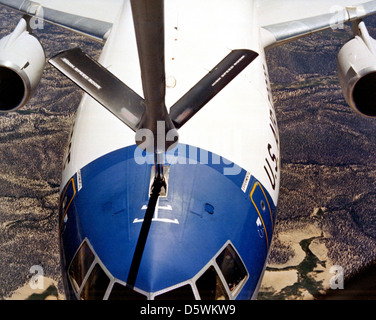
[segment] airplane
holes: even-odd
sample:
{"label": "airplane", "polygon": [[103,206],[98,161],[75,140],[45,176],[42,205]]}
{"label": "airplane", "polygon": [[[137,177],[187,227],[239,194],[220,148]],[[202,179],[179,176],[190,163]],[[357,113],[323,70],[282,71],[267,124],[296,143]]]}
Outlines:
{"label": "airplane", "polygon": [[[41,0],[37,2],[18,0],[0,0],[0,4],[23,15],[14,30],[0,41],[0,107],[2,112],[11,112],[24,106],[36,91],[47,61],[84,91],[83,97],[78,107],[67,146],[61,181],[59,211],[59,232],[61,263],[66,299],[89,300],[241,300],[256,299],[270,250],[275,226],[280,182],[280,139],[265,55],[268,49],[319,31],[351,23],[354,35],[341,49],[338,56],[338,75],[345,99],[354,111],[368,117],[376,117],[374,93],[376,66],[375,43],[368,33],[363,18],[376,13],[376,1],[340,0],[313,1],[295,0],[200,0],[87,0],[75,1]],[[47,57],[37,36],[40,19],[95,39],[104,44],[99,59],[95,60],[78,47]]]}

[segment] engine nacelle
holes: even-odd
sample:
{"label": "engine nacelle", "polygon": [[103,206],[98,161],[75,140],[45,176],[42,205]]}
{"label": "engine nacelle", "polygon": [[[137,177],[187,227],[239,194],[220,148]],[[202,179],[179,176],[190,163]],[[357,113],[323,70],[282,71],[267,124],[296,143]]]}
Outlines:
{"label": "engine nacelle", "polygon": [[359,27],[359,34],[343,46],[339,52],[338,57],[338,75],[345,99],[352,109],[361,114],[370,117],[376,117],[376,41],[370,37],[362,21]]}
{"label": "engine nacelle", "polygon": [[27,30],[27,24],[25,20],[21,19],[14,31],[9,35],[0,40],[0,112],[8,112],[19,108],[25,105],[34,93],[41,79],[46,61],[44,49],[36,37],[30,34]]}

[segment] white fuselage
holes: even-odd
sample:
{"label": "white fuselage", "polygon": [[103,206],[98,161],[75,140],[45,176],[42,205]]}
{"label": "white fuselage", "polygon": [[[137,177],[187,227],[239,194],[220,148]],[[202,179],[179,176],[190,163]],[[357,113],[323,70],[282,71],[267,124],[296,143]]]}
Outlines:
{"label": "white fuselage", "polygon": [[[279,141],[264,52],[260,39],[260,31],[254,9],[254,0],[239,0],[233,1],[217,0],[201,1],[165,0],[165,57],[167,86],[166,99],[167,109],[171,106],[225,57],[233,49],[249,49],[258,53],[259,57],[254,61],[224,89],[179,130],[179,142],[204,149],[219,155],[235,163],[249,172],[261,182],[277,206],[280,174],[279,161]],[[62,182],[62,188],[74,174],[90,162],[112,151],[135,144],[135,133],[89,96],[85,95],[79,106],[64,167]],[[125,1],[102,52],[99,62],[140,95],[143,96],[137,48],[130,5],[129,1]]]}

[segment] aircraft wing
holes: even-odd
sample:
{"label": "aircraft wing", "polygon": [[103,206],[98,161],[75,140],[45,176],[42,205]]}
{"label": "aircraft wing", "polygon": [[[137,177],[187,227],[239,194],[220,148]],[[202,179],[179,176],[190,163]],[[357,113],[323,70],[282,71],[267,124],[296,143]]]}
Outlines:
{"label": "aircraft wing", "polygon": [[63,0],[40,0],[35,2],[26,0],[0,0],[0,5],[25,13],[31,16],[36,16],[52,23],[97,39],[103,40],[108,32],[111,28],[122,5],[123,0]]}
{"label": "aircraft wing", "polygon": [[376,13],[376,1],[344,0],[316,0],[312,1],[304,0],[256,0],[256,7],[258,14],[258,22],[261,27],[264,47],[269,48],[324,29],[331,28],[335,29],[342,28],[344,23],[362,18]]}

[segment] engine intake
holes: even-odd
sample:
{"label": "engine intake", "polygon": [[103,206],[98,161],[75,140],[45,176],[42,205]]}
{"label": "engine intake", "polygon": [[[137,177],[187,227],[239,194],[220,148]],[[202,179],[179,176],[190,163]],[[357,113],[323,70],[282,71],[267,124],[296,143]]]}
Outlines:
{"label": "engine intake", "polygon": [[25,20],[21,19],[14,31],[9,35],[0,40],[0,112],[6,112],[18,109],[27,103],[34,93],[41,79],[46,60],[44,50],[37,38],[30,34],[27,30],[27,24]]}
{"label": "engine intake", "polygon": [[376,41],[370,37],[366,28],[362,21],[359,25],[359,33],[351,40],[345,44],[339,52],[338,57],[338,74],[340,82],[345,99],[352,109],[365,116],[372,117],[376,117]]}

